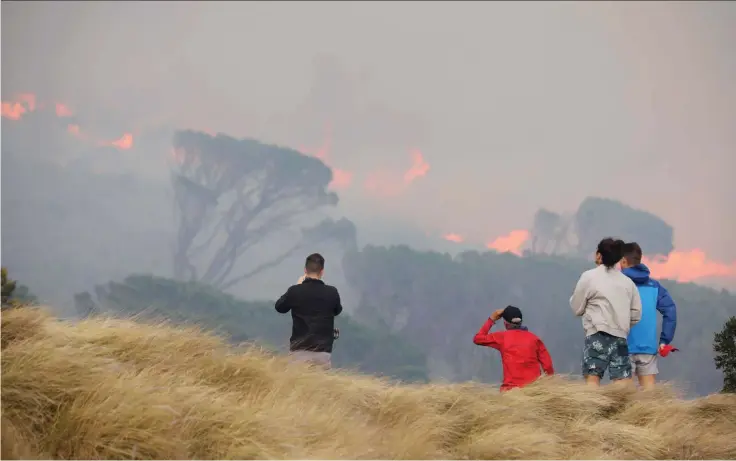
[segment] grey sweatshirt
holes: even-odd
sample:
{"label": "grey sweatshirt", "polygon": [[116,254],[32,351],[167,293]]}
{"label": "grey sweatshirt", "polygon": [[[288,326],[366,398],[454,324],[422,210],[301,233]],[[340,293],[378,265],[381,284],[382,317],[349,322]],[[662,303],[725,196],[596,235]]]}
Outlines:
{"label": "grey sweatshirt", "polygon": [[581,276],[570,299],[570,306],[576,316],[581,316],[586,337],[598,332],[604,332],[620,338],[627,338],[631,327],[640,321],[642,309],[639,292],[632,280],[615,268],[608,269],[601,265],[596,268],[584,272]]}

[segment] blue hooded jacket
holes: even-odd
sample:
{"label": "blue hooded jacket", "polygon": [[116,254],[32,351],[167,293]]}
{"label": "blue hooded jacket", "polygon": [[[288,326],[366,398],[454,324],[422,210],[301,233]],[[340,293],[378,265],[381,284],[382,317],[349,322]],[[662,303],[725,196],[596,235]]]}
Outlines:
{"label": "blue hooded jacket", "polygon": [[[650,278],[650,269],[642,263],[632,267],[624,269],[622,272],[632,280],[638,288],[642,304],[642,316],[640,322],[632,326],[627,340],[630,354],[647,354],[654,355],[658,353],[659,344],[670,344],[674,337],[676,326],[676,306],[666,288],[660,285],[658,281]],[[660,312],[663,318],[661,334],[657,342],[657,318],[656,311]]]}

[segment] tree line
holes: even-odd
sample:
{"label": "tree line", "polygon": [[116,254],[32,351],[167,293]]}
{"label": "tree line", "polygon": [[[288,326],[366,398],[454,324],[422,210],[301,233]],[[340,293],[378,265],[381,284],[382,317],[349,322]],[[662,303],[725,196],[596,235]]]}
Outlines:
{"label": "tree line", "polygon": [[[472,344],[471,337],[494,309],[511,304],[522,308],[526,325],[544,340],[553,357],[556,371],[580,375],[583,331],[579,321],[569,310],[569,298],[580,274],[593,264],[583,260],[559,256],[529,255],[525,257],[491,252],[465,252],[455,257],[434,252],[418,252],[406,246],[387,247],[368,247],[360,251],[347,254],[344,265],[350,286],[359,293],[360,301],[355,314],[358,320],[387,329],[402,336],[426,352],[430,378],[440,377],[458,381],[470,380],[497,381],[501,378],[500,357]],[[674,343],[680,351],[661,361],[661,378],[677,380],[693,393],[704,394],[720,390],[722,377],[713,364],[713,335],[720,330],[726,331],[716,340],[718,357],[729,356],[728,337],[733,342],[733,323],[726,323],[736,310],[736,296],[724,290],[716,290],[689,283],[685,284],[664,280],[663,284],[668,288],[678,307],[678,325]],[[722,370],[730,369],[732,362],[721,357],[716,362]]]}
{"label": "tree line", "polygon": [[[455,381],[474,380],[495,382],[500,379],[500,362],[496,356],[472,345],[472,336],[494,305],[502,305],[505,294],[515,305],[524,306],[525,322],[544,339],[560,372],[576,373],[579,366],[579,326],[563,306],[556,305],[570,295],[563,289],[544,292],[544,285],[531,290],[525,288],[558,273],[548,284],[573,280],[581,268],[569,261],[565,264],[552,259],[535,257],[531,260],[503,254],[465,254],[455,258],[436,253],[418,253],[406,247],[370,248],[350,255],[353,268],[368,278],[362,285],[366,291],[355,314],[338,317],[341,336],[336,345],[333,359],[336,366],[411,382],[425,382],[434,377]],[[253,342],[275,352],[285,352],[290,330],[290,322],[274,313],[272,301],[243,301],[201,282],[184,282],[148,275],[131,275],[122,281],[96,286],[94,291],[75,294],[75,303],[81,318],[92,315],[137,316],[148,320],[163,319],[182,324],[196,324],[226,336],[233,343]],[[691,284],[664,282],[679,306],[680,320],[675,342],[682,351],[661,362],[662,377],[693,385],[694,391],[701,394],[720,389],[724,392],[736,392],[736,317],[726,315],[736,308],[736,296]],[[2,309],[32,306],[38,301],[28,288],[11,279],[4,267],[2,273]],[[373,270],[362,272],[366,267],[390,262],[398,264],[387,275]],[[531,265],[538,265],[539,274],[520,279],[514,277],[530,269]],[[500,280],[489,278],[497,269],[505,274]],[[712,355],[714,362],[702,359]]]}
{"label": "tree line", "polygon": [[[589,254],[599,236],[611,234],[641,243],[649,254],[668,254],[673,248],[672,227],[655,215],[609,199],[589,197],[571,214],[540,209],[533,220],[531,246],[523,259],[510,254],[466,252],[454,257],[438,252],[418,252],[406,246],[358,248],[354,223],[344,218],[336,220],[327,216],[339,200],[328,188],[333,172],[321,161],[292,149],[249,140],[182,130],[174,135],[173,146],[176,159],[170,171],[176,214],[173,258],[174,280],[135,274],[120,280],[118,273],[99,261],[99,252],[91,251],[84,262],[81,253],[91,248],[89,240],[74,240],[72,247],[60,245],[76,269],[59,271],[58,266],[27,263],[41,258],[48,250],[27,235],[48,225],[28,225],[27,216],[52,216],[54,222],[72,223],[83,229],[88,225],[84,216],[96,223],[112,206],[105,201],[84,202],[113,193],[129,197],[132,178],[100,179],[67,193],[55,186],[52,202],[34,201],[21,194],[12,204],[15,241],[29,239],[23,247],[7,246],[14,263],[33,267],[34,283],[46,283],[60,292],[73,293],[65,284],[98,279],[89,268],[104,269],[115,280],[74,297],[81,315],[100,313],[157,315],[184,322],[198,322],[229,335],[234,341],[253,340],[275,345],[288,342],[288,321],[273,314],[271,302],[240,301],[222,292],[276,266],[290,256],[322,245],[335,244],[346,252],[342,266],[350,288],[360,299],[351,316],[340,318],[343,333],[335,353],[335,364],[410,380],[442,379],[499,381],[501,369],[498,357],[472,345],[471,337],[493,308],[513,304],[523,307],[527,324],[547,342],[558,370],[578,375],[582,330],[566,305],[578,275],[589,266],[580,258]],[[662,361],[662,376],[690,384],[697,393],[706,393],[720,387],[722,369],[728,384],[733,368],[733,322],[727,319],[736,309],[733,295],[698,286],[664,281],[678,305],[680,319],[675,343],[682,351]],[[16,285],[3,273],[3,308],[29,304],[33,297],[25,286]],[[118,250],[117,258],[125,257],[142,244],[154,254],[169,238],[145,227],[138,232],[146,237]],[[28,163],[26,155],[16,155],[13,171],[36,176],[51,164]],[[259,261],[255,250],[270,242],[278,250]],[[137,252],[120,274],[144,264]],[[50,170],[48,174],[70,187],[81,181],[61,181],[69,175]],[[158,216],[161,211],[152,206],[141,215]],[[153,200],[133,199],[137,208]],[[714,347],[709,339],[721,328]],[[100,241],[99,251],[114,251]],[[285,232],[289,235],[279,241],[275,236]],[[102,228],[90,235],[107,235]],[[715,346],[715,368],[710,360]]]}

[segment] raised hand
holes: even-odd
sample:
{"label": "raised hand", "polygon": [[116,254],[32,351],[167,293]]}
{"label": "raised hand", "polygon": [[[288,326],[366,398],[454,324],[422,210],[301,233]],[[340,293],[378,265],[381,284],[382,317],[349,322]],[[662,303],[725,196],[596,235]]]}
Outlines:
{"label": "raised hand", "polygon": [[494,322],[499,320],[502,316],[505,309],[501,308],[503,309],[499,309],[493,312],[490,317]]}

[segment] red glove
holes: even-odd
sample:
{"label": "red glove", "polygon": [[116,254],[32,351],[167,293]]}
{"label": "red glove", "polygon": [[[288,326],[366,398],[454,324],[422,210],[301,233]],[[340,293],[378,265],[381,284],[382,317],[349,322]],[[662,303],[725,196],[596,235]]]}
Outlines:
{"label": "red glove", "polygon": [[680,350],[676,348],[671,345],[662,345],[659,350],[659,354],[663,357],[665,357],[670,354],[670,353],[675,351],[679,351]]}

